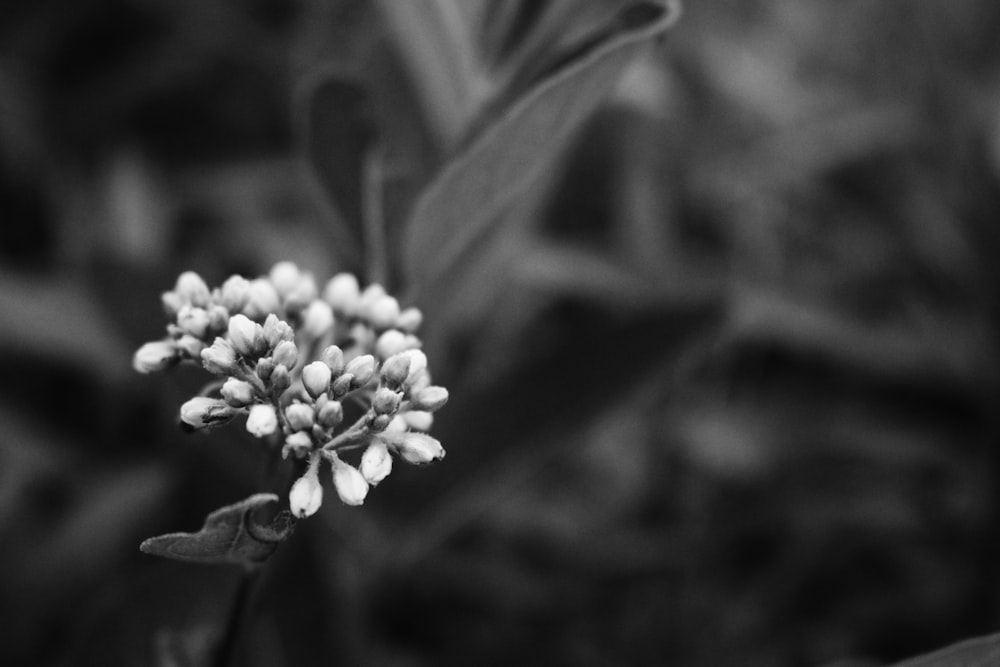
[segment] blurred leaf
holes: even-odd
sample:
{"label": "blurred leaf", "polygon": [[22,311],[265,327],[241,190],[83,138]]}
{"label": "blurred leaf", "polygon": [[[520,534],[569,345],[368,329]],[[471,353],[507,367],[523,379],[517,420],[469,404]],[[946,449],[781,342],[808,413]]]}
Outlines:
{"label": "blurred leaf", "polygon": [[322,78],[311,91],[307,111],[308,151],[310,160],[322,185],[326,188],[350,235],[340,242],[350,244],[351,252],[342,251],[343,257],[359,256],[363,247],[364,232],[363,228],[364,162],[378,135],[369,97],[361,82],[342,76],[330,75]]}
{"label": "blurred leaf", "polygon": [[988,667],[1000,663],[1000,633],[988,636],[976,638],[963,641],[935,652],[896,663],[895,667]]}
{"label": "blurred leaf", "polygon": [[415,205],[408,224],[404,246],[404,272],[413,283],[425,284],[449,275],[466,251],[490,231],[491,224],[502,211],[526,191],[565,146],[572,135],[617,82],[624,68],[649,41],[670,26],[678,15],[676,3],[637,2],[620,12],[615,30],[609,30],[599,43],[587,45],[562,67],[540,83],[476,138],[446,166]]}
{"label": "blurred leaf", "polygon": [[249,565],[265,561],[274,553],[278,545],[291,535],[293,528],[293,519],[287,511],[280,512],[266,525],[257,522],[253,515],[255,510],[279,500],[275,494],[256,494],[242,501],[219,509],[208,516],[202,529],[197,533],[173,533],[148,539],[139,546],[144,553],[185,561],[207,563],[229,563]]}

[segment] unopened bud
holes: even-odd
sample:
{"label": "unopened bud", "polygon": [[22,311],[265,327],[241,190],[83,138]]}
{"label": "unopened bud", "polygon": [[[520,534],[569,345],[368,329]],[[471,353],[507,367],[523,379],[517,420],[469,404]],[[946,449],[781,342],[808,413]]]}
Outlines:
{"label": "unopened bud", "polygon": [[171,341],[154,341],[143,344],[133,355],[133,368],[138,372],[145,374],[164,370],[174,365],[179,360],[178,351]]}
{"label": "unopened bud", "polygon": [[280,298],[274,287],[268,279],[259,278],[250,282],[247,302],[243,309],[243,313],[252,319],[260,319],[271,313],[277,312],[280,308]]}
{"label": "unopened bud", "polygon": [[201,351],[200,355],[204,368],[213,374],[222,375],[228,375],[234,371],[236,364],[236,353],[231,343],[227,340],[218,336],[211,346],[206,348]]}
{"label": "unopened bud", "polygon": [[268,348],[273,348],[284,341],[294,341],[294,331],[288,323],[279,319],[276,314],[270,313],[266,318],[262,328],[264,339]]}
{"label": "unopened bud", "polygon": [[331,400],[323,404],[319,410],[317,416],[318,422],[324,427],[329,429],[337,426],[343,421],[343,409],[342,405],[339,401]]}
{"label": "unopened bud", "polygon": [[345,367],[344,353],[337,345],[331,345],[324,349],[321,355],[321,360],[329,366],[334,377],[341,375]]}
{"label": "unopened bud", "polygon": [[427,431],[432,427],[434,418],[431,412],[420,410],[411,410],[405,412],[401,415],[407,427],[420,431]]}
{"label": "unopened bud", "polygon": [[410,365],[410,358],[403,354],[397,354],[387,359],[382,365],[381,372],[382,382],[388,387],[395,389],[401,387],[408,376]]}
{"label": "unopened bud", "polygon": [[329,280],[324,289],[323,298],[335,311],[349,315],[356,315],[360,294],[360,288],[356,277],[348,273],[339,273]]}
{"label": "unopened bud", "polygon": [[210,320],[208,312],[204,308],[188,305],[184,305],[179,311],[177,315],[177,323],[184,332],[200,339],[205,336],[210,324]]}
{"label": "unopened bud", "polygon": [[376,414],[370,416],[367,422],[367,427],[370,432],[377,433],[383,432],[391,423],[394,417],[389,414]]}
{"label": "unopened bud", "polygon": [[427,359],[426,355],[423,351],[416,349],[412,349],[402,352],[410,359],[409,371],[404,384],[412,387],[418,378],[423,374],[427,367]]}
{"label": "unopened bud", "polygon": [[376,367],[376,363],[374,357],[370,354],[357,357],[348,362],[345,368],[345,374],[349,374],[353,375],[352,388],[359,388],[369,383],[375,375]]}
{"label": "unopened bud", "polygon": [[326,392],[329,387],[332,376],[330,367],[321,361],[315,361],[305,366],[302,370],[302,379],[304,387],[311,397],[315,399],[323,393]]}
{"label": "unopened bud", "polygon": [[250,408],[246,424],[246,430],[256,437],[261,438],[274,433],[278,427],[277,415],[273,406],[269,404],[256,404]]}
{"label": "unopened bud", "polygon": [[428,386],[414,395],[411,395],[411,401],[414,408],[420,410],[425,410],[429,412],[434,412],[442,407],[447,401],[449,396],[446,388],[439,386]]}
{"label": "unopened bud", "polygon": [[262,381],[266,383],[270,382],[271,377],[276,367],[276,365],[271,357],[260,359],[258,362],[255,369],[258,376]]}
{"label": "unopened bud", "polygon": [[306,432],[301,431],[290,434],[286,439],[282,449],[282,458],[286,460],[290,454],[296,458],[302,458],[309,453],[312,449],[313,444],[310,435]]}
{"label": "unopened bud", "polygon": [[249,281],[240,275],[232,275],[223,283],[220,290],[222,305],[231,312],[240,312],[245,306],[249,297],[250,285]]}
{"label": "unopened bud", "polygon": [[384,430],[384,432],[390,433],[395,432],[400,433],[408,430],[408,425],[403,415],[409,413],[404,413],[402,414],[396,414]]}
{"label": "unopened bud", "polygon": [[314,420],[314,414],[312,406],[299,403],[294,403],[286,407],[285,414],[289,427],[295,431],[304,431],[312,427]]}
{"label": "unopened bud", "polygon": [[373,327],[379,330],[388,328],[394,326],[400,313],[398,301],[392,296],[385,295],[373,302],[367,310],[368,317]]}
{"label": "unopened bud", "polygon": [[384,434],[378,437],[386,439],[389,444],[394,447],[401,457],[408,462],[414,464],[425,464],[435,460],[444,459],[445,451],[438,440],[426,434],[417,432],[407,432],[400,434]]}
{"label": "unopened bud", "polygon": [[412,346],[412,343],[420,344],[415,337],[408,336],[398,329],[388,329],[379,336],[375,344],[375,351],[379,358],[386,359],[407,349]]}
{"label": "unopened bud", "polygon": [[333,470],[333,482],[339,497],[343,503],[353,506],[362,505],[368,492],[369,484],[358,470],[349,464],[342,461],[336,453],[332,452],[329,455]]}
{"label": "unopened bud", "polygon": [[203,340],[190,334],[185,334],[178,338],[175,342],[176,347],[182,352],[184,356],[194,359],[199,359],[201,352],[206,346]]}
{"label": "unopened bud", "polygon": [[198,429],[220,425],[229,422],[235,415],[237,411],[222,400],[199,396],[189,400],[182,405],[180,411],[180,417],[183,423],[194,429]]}
{"label": "unopened bud", "polygon": [[359,471],[366,481],[373,486],[377,484],[390,474],[392,467],[392,458],[385,443],[376,438],[367,448],[363,454],[360,462]]}
{"label": "unopened bud", "polygon": [[279,295],[283,297],[292,291],[298,283],[302,275],[300,270],[294,262],[286,261],[282,261],[273,265],[269,272],[268,276],[272,284]]}
{"label": "unopened bud", "polygon": [[209,321],[209,331],[213,333],[218,333],[227,330],[230,312],[226,307],[216,304],[209,307],[208,311]]}
{"label": "unopened bud", "polygon": [[305,310],[303,314],[302,327],[306,334],[314,338],[319,338],[326,334],[334,325],[334,314],[331,306],[324,301],[316,299],[312,301]]}
{"label": "unopened bud", "polygon": [[272,373],[270,379],[270,386],[273,396],[278,397],[291,386],[291,377],[289,371],[285,365],[277,364]]}
{"label": "unopened bud", "polygon": [[401,330],[408,333],[414,333],[420,326],[423,320],[423,316],[420,310],[414,307],[410,307],[402,311],[396,321],[395,326]]}
{"label": "unopened bud", "polygon": [[243,314],[236,314],[230,318],[228,325],[228,337],[236,352],[244,356],[254,356],[255,351],[260,345],[259,341],[263,342],[263,328]]}
{"label": "unopened bud", "polygon": [[161,301],[165,312],[170,318],[174,318],[180,310],[186,303],[184,299],[175,291],[169,291],[161,294]]}
{"label": "unopened bud", "polygon": [[195,306],[204,307],[208,305],[210,301],[210,291],[204,280],[196,272],[188,271],[183,273],[179,276],[174,290],[184,302]]}
{"label": "unopened bud", "polygon": [[380,387],[375,393],[372,400],[372,408],[377,415],[393,414],[398,408],[402,399],[402,395],[393,390],[388,387]]}
{"label": "unopened bud", "polygon": [[290,509],[293,515],[300,519],[308,517],[316,513],[322,504],[323,490],[319,480],[317,466],[312,463],[305,474],[294,483],[289,493]]}
{"label": "unopened bud", "polygon": [[294,342],[289,340],[283,340],[277,344],[272,354],[272,358],[276,365],[284,365],[288,370],[292,369],[297,365],[298,359],[298,349]]}
{"label": "unopened bud", "polygon": [[234,407],[244,407],[252,403],[254,399],[254,389],[250,383],[230,376],[224,383],[220,391],[221,394],[226,403]]}
{"label": "unopened bud", "polygon": [[344,373],[336,378],[331,385],[331,392],[334,398],[340,399],[351,391],[354,378],[353,374],[349,373]]}

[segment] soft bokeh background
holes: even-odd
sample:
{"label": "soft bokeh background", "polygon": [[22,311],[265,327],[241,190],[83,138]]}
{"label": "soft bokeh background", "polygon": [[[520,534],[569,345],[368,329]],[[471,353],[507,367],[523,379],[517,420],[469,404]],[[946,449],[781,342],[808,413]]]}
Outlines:
{"label": "soft bokeh background", "polygon": [[[239,427],[185,436],[176,426],[176,410],[203,379],[191,368],[162,377],[137,376],[130,367],[131,350],[162,333],[159,295],[187,268],[217,284],[232,272],[260,273],[288,258],[322,278],[340,270],[369,271],[429,313],[423,331],[436,378],[453,393],[434,429],[449,451],[445,463],[421,470],[399,468],[359,509],[326,504],[270,562],[239,655],[240,664],[491,665],[801,665],[851,658],[880,664],[1000,627],[1000,458],[998,320],[1000,177],[1000,6],[992,0],[745,0],[692,0],[660,46],[634,62],[570,148],[515,210],[518,220],[487,239],[455,278],[433,286],[409,284],[393,262],[408,207],[487,107],[503,111],[561,51],[623,3],[612,0],[362,2],[358,0],[47,0],[5,4],[0,12],[0,434],[0,664],[182,664],[217,640],[239,573],[143,557],[136,545],[151,534],[196,529],[207,512],[260,489],[261,453]],[[391,260],[380,265],[360,243],[357,160],[377,130],[382,140],[365,169],[383,181]]]}

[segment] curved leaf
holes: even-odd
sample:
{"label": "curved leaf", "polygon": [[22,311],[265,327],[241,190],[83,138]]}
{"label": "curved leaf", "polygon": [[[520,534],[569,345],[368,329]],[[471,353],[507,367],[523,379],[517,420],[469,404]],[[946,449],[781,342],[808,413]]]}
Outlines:
{"label": "curved leaf", "polygon": [[569,139],[617,82],[623,70],[651,39],[666,30],[679,15],[677,2],[647,2],[635,2],[618,13],[610,28],[600,31],[598,37],[581,45],[558,67],[474,139],[438,175],[415,205],[405,231],[404,270],[411,283],[426,283],[447,275],[463,254],[489,230],[490,223],[536,179],[568,143]]}
{"label": "curved leaf", "polygon": [[281,511],[267,524],[258,523],[254,516],[255,511],[279,499],[275,494],[254,494],[242,501],[219,509],[208,515],[201,530],[196,533],[173,533],[147,539],[139,547],[145,553],[178,560],[210,564],[227,563],[250,565],[260,563],[268,559],[282,542],[290,536],[293,530],[294,520],[288,511]]}
{"label": "curved leaf", "polygon": [[986,636],[967,640],[952,645],[929,654],[909,659],[895,664],[895,667],[989,667],[1000,663],[1000,634]]}

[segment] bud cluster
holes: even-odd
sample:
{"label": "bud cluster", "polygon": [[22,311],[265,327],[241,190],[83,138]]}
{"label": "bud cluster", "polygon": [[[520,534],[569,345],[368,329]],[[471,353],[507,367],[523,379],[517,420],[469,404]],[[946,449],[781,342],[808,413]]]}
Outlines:
{"label": "bud cluster", "polygon": [[[361,505],[369,490],[391,472],[393,455],[418,465],[445,457],[440,442],[425,433],[433,423],[433,413],[447,402],[448,390],[433,384],[416,330],[423,316],[416,308],[401,309],[397,300],[376,283],[362,289],[353,274],[336,274],[320,293],[312,276],[288,261],[274,265],[267,276],[251,280],[234,275],[212,291],[195,272],[181,274],[174,289],[162,295],[169,322],[165,339],[144,344],[135,354],[133,364],[137,371],[149,374],[185,361],[198,363],[219,379],[207,395],[192,398],[180,408],[181,423],[190,430],[219,426],[245,414],[247,432],[280,446],[281,457],[307,460],[306,473],[293,484],[289,495],[292,512],[298,517],[311,516],[323,501],[319,473],[321,461],[329,462],[337,495],[347,505]],[[341,457],[355,449],[362,451],[357,467]],[[345,422],[345,408],[359,414]]]}

